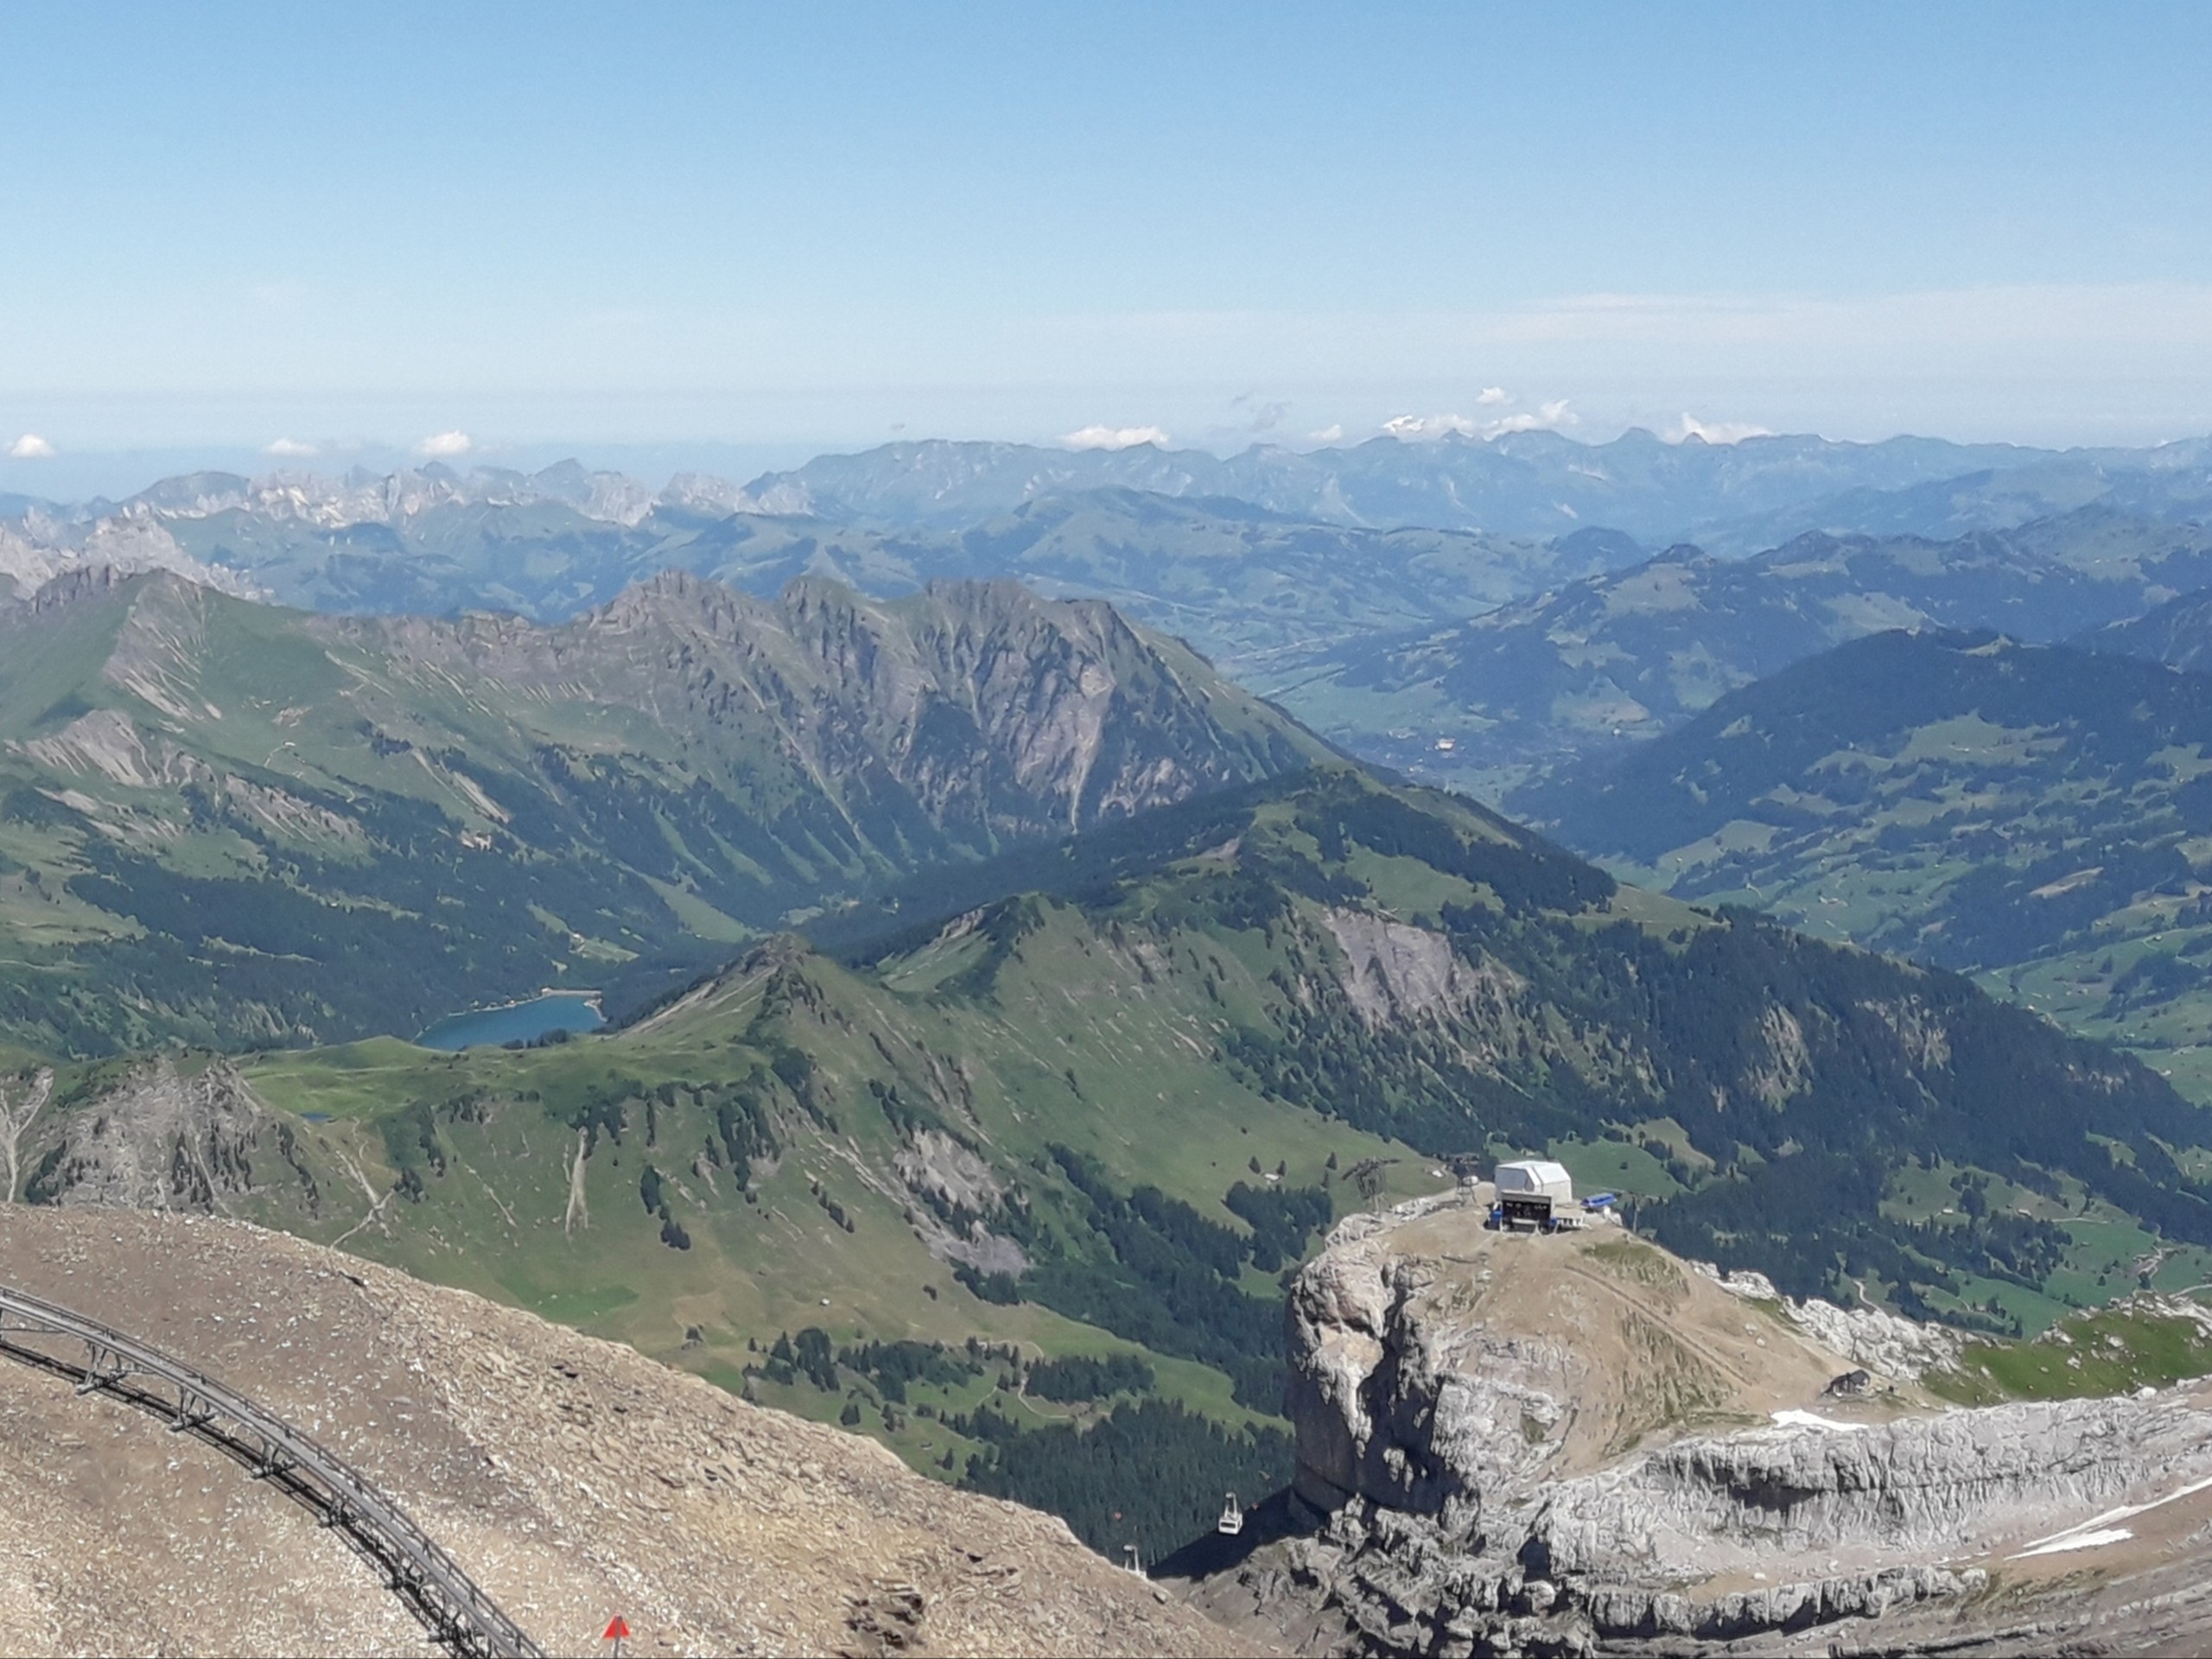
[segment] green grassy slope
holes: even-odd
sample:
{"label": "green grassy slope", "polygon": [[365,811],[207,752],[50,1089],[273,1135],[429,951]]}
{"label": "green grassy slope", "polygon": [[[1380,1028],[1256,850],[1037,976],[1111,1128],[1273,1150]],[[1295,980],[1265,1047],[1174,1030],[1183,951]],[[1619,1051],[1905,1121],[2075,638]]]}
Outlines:
{"label": "green grassy slope", "polygon": [[[251,1057],[241,1075],[274,1124],[183,1135],[207,1169],[251,1167],[229,1208],[584,1325],[763,1397],[880,1434],[921,1468],[1059,1505],[1103,1541],[1133,1487],[1159,1493],[1158,1537],[1186,1532],[1225,1484],[1255,1492],[1285,1454],[1275,1412],[1281,1278],[1330,1217],[1366,1200],[1437,1187],[1444,1160],[1551,1147],[1585,1178],[1641,1193],[1640,1225],[1685,1254],[1767,1272],[1792,1294],[1870,1294],[2009,1332],[2133,1287],[2142,1250],[2159,1285],[2208,1265],[2203,1118],[2143,1068],[1986,998],[1965,982],[1641,893],[1465,803],[1337,769],[1201,798],[823,918],[819,945],[772,939],[626,1030],[535,1049],[435,1055],[391,1040]],[[100,1136],[127,1133],[129,1062],[73,1073],[33,1136],[33,1199],[69,1202],[119,1164]],[[1043,1361],[1122,1357],[1071,1395]],[[1045,1445],[1029,1437],[1071,1422],[1103,1435]]]}

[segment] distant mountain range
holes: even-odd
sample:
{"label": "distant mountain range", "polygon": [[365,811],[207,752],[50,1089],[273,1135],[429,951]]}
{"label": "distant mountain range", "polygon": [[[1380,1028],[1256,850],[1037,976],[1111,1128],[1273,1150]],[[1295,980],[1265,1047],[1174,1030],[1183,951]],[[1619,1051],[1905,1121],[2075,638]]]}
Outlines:
{"label": "distant mountain range", "polygon": [[1262,445],[1230,458],[1142,446],[1121,450],[1071,452],[1010,444],[930,442],[887,445],[860,454],[823,456],[798,469],[755,479],[745,493],[760,509],[861,524],[958,527],[1043,496],[1110,486],[1167,495],[1231,497],[1299,518],[1380,528],[1415,525],[1547,539],[1579,527],[1607,526],[1653,546],[1690,538],[1728,554],[1757,550],[1808,530],[1867,530],[1941,535],[2007,526],[2107,499],[2120,510],[2168,517],[2212,499],[2212,439],[2144,449],[2055,452],[1907,437],[1861,445],[1807,436],[1754,437],[1730,445],[1665,442],[1639,429],[1606,443],[1586,444],[1548,430],[1411,443],[1390,438],[1304,453]]}
{"label": "distant mountain range", "polygon": [[[446,468],[337,479],[206,474],[167,480],[124,503],[29,511],[0,524],[0,582],[27,588],[89,565],[175,569],[201,584],[327,613],[437,614],[493,609],[558,622],[672,568],[770,596],[796,575],[823,575],[887,597],[943,581],[1014,577],[1050,594],[1106,597],[1138,620],[1184,638],[1217,664],[1357,753],[1496,797],[1533,765],[1678,724],[1722,692],[1850,637],[1893,625],[1993,626],[2032,639],[2133,616],[2212,578],[2196,512],[2212,493],[2203,444],[2063,454],[1906,439],[1863,447],[1799,438],[1672,445],[1634,433],[1596,447],[1543,433],[1414,445],[1390,440],[1305,454],[1258,448],[1230,459],[1144,447],[1110,453],[929,442],[831,458],[744,485],[689,475],[660,491],[569,461],[537,474]],[[1702,524],[1709,545],[1648,556],[1645,527]]]}
{"label": "distant mountain range", "polygon": [[[1381,437],[1351,448],[1298,451],[1262,445],[1230,457],[1143,445],[1116,450],[1074,450],[1016,444],[925,441],[828,456],[743,484],[698,474],[677,475],[660,492],[617,473],[588,470],[573,459],[533,474],[481,467],[464,475],[440,462],[389,475],[358,470],[338,479],[286,472],[259,479],[212,472],[168,479],[122,502],[99,500],[66,506],[0,499],[0,515],[32,543],[69,547],[103,518],[166,524],[232,515],[340,536],[353,551],[391,550],[375,537],[342,537],[363,525],[397,531],[439,510],[564,508],[582,520],[632,528],[658,511],[715,518],[734,513],[888,531],[961,531],[1043,499],[1105,491],[1243,503],[1288,520],[1355,528],[1458,530],[1545,544],[1580,529],[1608,528],[1652,548],[1688,539],[1726,556],[1761,550],[1808,531],[1946,537],[1980,529],[2006,529],[2096,503],[2126,516],[2180,520],[2212,504],[2212,438],[2142,449],[2050,451],[1910,437],[1860,445],[1806,436],[1753,437],[1729,445],[1667,442],[1634,429],[1607,443],[1585,444],[1547,430],[1414,443]],[[439,538],[418,535],[420,553]]]}
{"label": "distant mountain range", "polygon": [[1309,723],[1355,751],[1499,798],[1535,770],[1631,745],[1683,725],[1726,694],[1851,639],[1897,627],[1993,627],[2028,640],[2059,639],[2090,625],[2139,615],[2176,591],[2212,582],[2212,529],[2148,523],[2096,505],[2009,530],[1936,542],[1916,537],[1807,535],[1750,559],[1726,560],[1683,546],[1630,568],[1586,577],[1445,629],[1357,639],[1312,658],[1307,677],[1277,693]]}
{"label": "distant mountain range", "polygon": [[1046,590],[1103,597],[1223,658],[1289,652],[1353,634],[1469,615],[1560,580],[1633,563],[1643,550],[1618,532],[1586,530],[1541,543],[1447,530],[1373,530],[1300,520],[1233,499],[1166,497],[1117,487],[1033,499],[960,530],[891,530],[728,508],[745,494],[684,480],[654,498],[621,476],[563,467],[533,477],[480,472],[465,479],[435,465],[421,473],[336,481],[206,475],[170,480],[112,511],[30,516],[12,531],[0,525],[0,580],[30,587],[85,564],[179,570],[194,581],[306,608],[340,613],[447,614],[467,609],[504,609],[543,620],[563,620],[664,569],[682,569],[767,594],[802,574],[830,576],[881,596],[914,591],[933,581],[1016,577]]}

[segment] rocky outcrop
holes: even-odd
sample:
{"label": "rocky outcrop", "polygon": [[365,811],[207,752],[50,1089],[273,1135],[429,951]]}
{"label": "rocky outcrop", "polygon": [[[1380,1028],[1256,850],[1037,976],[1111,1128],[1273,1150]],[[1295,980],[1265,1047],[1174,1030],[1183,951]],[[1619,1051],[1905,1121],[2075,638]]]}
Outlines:
{"label": "rocky outcrop", "polygon": [[[2188,1505],[2212,1502],[2212,1402],[2176,1392],[1950,1410],[1913,1388],[1911,1376],[1956,1356],[1955,1340],[1890,1315],[1780,1300],[1763,1280],[1691,1267],[1611,1226],[1552,1239],[1487,1232],[1478,1204],[1420,1206],[1344,1223],[1295,1282],[1287,1310],[1290,1411],[1299,1431],[1295,1503],[1312,1531],[1257,1553],[1198,1596],[1217,1609],[1237,1603],[1313,1650],[1452,1655],[1576,1653],[1684,1644],[1718,1649],[1846,1620],[1881,1622],[1878,1646],[1974,1630],[1995,1573],[2056,1553],[2126,1544],[2130,1518],[2179,1503],[2171,1529],[2212,1535]],[[1829,1389],[1838,1374],[1866,1372],[1848,1398]]]}
{"label": "rocky outcrop", "polygon": [[1290,1547],[1290,1569],[1277,1580],[1276,1593],[1321,1601],[1341,1619],[1345,1641],[1334,1650],[1452,1656],[1588,1654],[1682,1637],[1716,1645],[1847,1619],[1873,1619],[1930,1601],[1952,1601],[1981,1593],[1990,1582],[1986,1570],[1910,1563],[1832,1573],[1700,1596],[1662,1582],[1582,1578],[1501,1556],[1474,1555],[1436,1525],[1361,1501],[1336,1512],[1316,1535]]}
{"label": "rocky outcrop", "polygon": [[1910,1381],[1955,1362],[1965,1341],[1960,1332],[1904,1318],[1881,1308],[1865,1305],[1846,1308],[1820,1299],[1786,1301],[1764,1274],[1744,1270],[1724,1274],[1709,1263],[1694,1262],[1692,1268],[1727,1291],[1747,1300],[1785,1306],[1789,1319],[1838,1356],[1892,1378]]}
{"label": "rocky outcrop", "polygon": [[55,1114],[53,1135],[26,1183],[25,1195],[32,1203],[226,1214],[237,1199],[272,1198],[310,1217],[321,1208],[317,1185],[298,1148],[293,1127],[264,1108],[232,1063],[218,1058],[190,1075],[166,1056],[136,1067],[99,1097],[97,1109]]}
{"label": "rocky outcrop", "polygon": [[1641,1578],[1694,1578],[1730,1567],[1750,1571],[1768,1554],[1870,1550],[1897,1560],[1972,1551],[1994,1527],[2043,1531],[2110,1504],[2153,1467],[2178,1486],[2212,1472],[2212,1418],[2173,1396],[2157,1401],[2089,1400],[2003,1406],[1838,1428],[1809,1423],[1683,1440],[1599,1474],[1561,1484],[1546,1495],[1519,1556],[1537,1576],[1581,1579],[1619,1572],[1627,1562]]}

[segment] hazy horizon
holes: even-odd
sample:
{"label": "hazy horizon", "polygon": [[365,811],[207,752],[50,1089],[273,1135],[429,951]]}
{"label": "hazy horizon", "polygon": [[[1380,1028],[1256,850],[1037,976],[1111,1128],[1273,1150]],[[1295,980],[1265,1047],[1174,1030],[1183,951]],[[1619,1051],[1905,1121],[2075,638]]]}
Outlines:
{"label": "hazy horizon", "polygon": [[[868,443],[719,443],[709,441],[628,443],[479,442],[472,434],[465,448],[367,442],[301,445],[289,452],[271,453],[269,448],[214,444],[53,454],[33,460],[0,456],[0,496],[21,496],[64,505],[99,499],[122,500],[167,479],[202,472],[222,472],[257,479],[284,474],[338,479],[359,468],[382,475],[440,464],[464,475],[480,467],[531,473],[571,460],[591,470],[620,473],[659,491],[680,474],[709,474],[742,486],[766,473],[793,470],[820,456],[861,454],[894,443],[933,441],[934,434],[899,434]],[[1879,437],[1834,439],[1816,433],[1759,433],[1750,437],[1810,438],[1871,445],[1901,438],[1923,438],[1966,445],[2012,443],[2012,440],[1901,431]],[[1042,448],[1117,450],[1137,445],[1116,442],[1073,444],[1046,439],[982,436],[934,440],[1022,444]],[[1229,456],[1274,442],[1262,435],[1234,444],[1155,443],[1159,448]],[[1333,443],[1290,442],[1280,446],[1302,454],[1344,448],[1395,435],[1378,431],[1343,436]],[[1569,442],[1592,447],[1610,443],[1636,428],[1605,434],[1557,433]],[[2023,445],[2029,450],[2150,448],[2158,445]],[[1696,440],[1719,446],[1745,442],[1745,436],[1699,434]],[[1440,441],[1443,434],[1398,437],[1414,448]],[[1680,445],[1690,435],[1646,429],[1664,443]],[[2190,433],[2164,442],[2183,442],[2212,434]],[[1474,442],[1494,442],[1494,436],[1452,434]]]}
{"label": "hazy horizon", "polygon": [[0,16],[12,88],[0,125],[19,158],[0,187],[18,257],[0,275],[0,489],[52,495],[98,457],[414,446],[458,431],[481,454],[732,450],[781,461],[919,435],[1052,442],[1092,429],[1156,431],[1177,447],[1307,446],[1400,429],[1813,432],[1863,442],[1903,433],[2047,446],[2148,444],[2212,430],[2212,197],[2190,76],[2212,48],[2212,12],[2196,7],[1711,8],[1692,16],[1621,6],[1573,16],[1438,8],[1242,15],[1142,5],[1112,13],[664,5],[641,16],[575,6],[307,11],[236,3],[182,13],[143,4]]}

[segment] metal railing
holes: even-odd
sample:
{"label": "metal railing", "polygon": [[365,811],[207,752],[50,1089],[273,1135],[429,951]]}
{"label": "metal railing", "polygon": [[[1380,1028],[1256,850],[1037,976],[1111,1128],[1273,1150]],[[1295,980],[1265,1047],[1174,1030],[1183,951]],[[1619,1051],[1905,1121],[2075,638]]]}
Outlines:
{"label": "metal railing", "polygon": [[162,1418],[172,1433],[188,1433],[215,1448],[314,1513],[321,1525],[335,1530],[423,1625],[435,1643],[470,1659],[543,1659],[543,1650],[399,1507],[325,1447],[210,1377],[92,1319],[0,1285],[0,1355],[72,1381],[79,1395],[99,1394]]}

